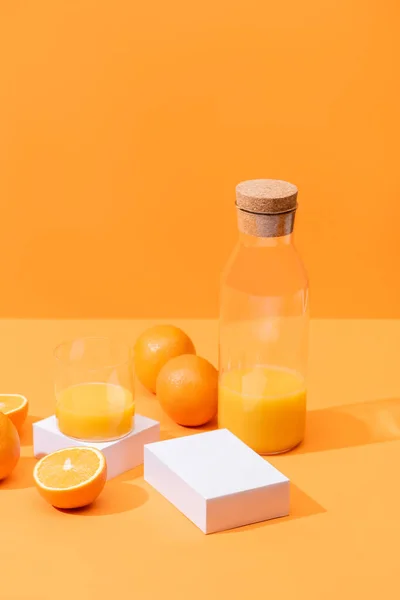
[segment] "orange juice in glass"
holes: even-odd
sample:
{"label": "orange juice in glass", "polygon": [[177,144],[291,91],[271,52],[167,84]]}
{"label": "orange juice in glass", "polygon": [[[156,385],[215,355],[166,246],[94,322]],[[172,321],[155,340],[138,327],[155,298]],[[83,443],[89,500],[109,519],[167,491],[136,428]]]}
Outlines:
{"label": "orange juice in glass", "polygon": [[67,436],[81,440],[98,442],[114,440],[125,436],[132,430],[135,410],[133,380],[133,364],[130,348],[108,338],[92,337],[79,339],[61,344],[55,351],[55,368],[56,414],[59,430]]}

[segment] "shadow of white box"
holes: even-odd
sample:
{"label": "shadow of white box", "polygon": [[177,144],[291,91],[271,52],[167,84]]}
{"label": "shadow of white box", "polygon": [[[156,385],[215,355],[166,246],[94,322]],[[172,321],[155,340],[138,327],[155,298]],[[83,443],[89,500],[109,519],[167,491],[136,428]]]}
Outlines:
{"label": "shadow of white box", "polygon": [[144,455],[144,445],[149,443],[156,442],[160,439],[160,423],[136,413],[134,427],[129,434],[117,440],[106,442],[87,442],[66,436],[59,431],[56,416],[52,416],[33,424],[33,448],[35,457],[40,457],[61,449],[82,446],[90,446],[102,451],[106,459],[107,465],[107,479],[111,479],[143,463]]}
{"label": "shadow of white box", "polygon": [[290,499],[290,480],[226,429],[213,431],[146,445],[144,453],[144,478],[150,484],[205,533],[211,533],[288,515]]}

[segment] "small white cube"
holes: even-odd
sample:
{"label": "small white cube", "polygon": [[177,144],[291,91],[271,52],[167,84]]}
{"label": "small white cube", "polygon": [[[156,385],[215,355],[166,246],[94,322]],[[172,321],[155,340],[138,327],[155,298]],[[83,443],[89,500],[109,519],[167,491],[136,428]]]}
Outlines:
{"label": "small white cube", "polygon": [[206,534],[233,528],[248,524],[289,515],[290,489],[289,479],[226,429],[213,431],[146,445],[144,452],[144,478],[150,484]]}
{"label": "small white cube", "polygon": [[134,427],[129,434],[117,440],[106,442],[88,442],[69,437],[60,432],[57,425],[57,420],[54,415],[33,424],[33,447],[35,457],[40,457],[61,449],[80,446],[90,446],[102,451],[106,459],[107,465],[107,479],[111,479],[143,463],[143,455],[144,445],[153,442],[157,442],[160,438],[160,424],[156,421],[140,415],[136,414]]}

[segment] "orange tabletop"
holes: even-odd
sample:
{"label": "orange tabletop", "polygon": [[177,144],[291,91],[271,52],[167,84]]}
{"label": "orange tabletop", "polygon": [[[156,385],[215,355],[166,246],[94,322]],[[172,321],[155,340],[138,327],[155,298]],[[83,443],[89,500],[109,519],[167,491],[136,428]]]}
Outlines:
{"label": "orange tabletop", "polygon": [[[271,458],[271,462],[292,480],[292,503],[290,517],[206,536],[145,482],[141,466],[109,482],[96,503],[90,508],[74,512],[61,512],[47,505],[33,488],[32,422],[53,413],[52,350],[59,341],[83,335],[110,335],[132,342],[149,321],[0,321],[1,393],[23,393],[30,401],[30,420],[22,436],[22,458],[12,476],[0,484],[0,600],[92,600],[113,598],[162,599],[267,598],[320,600],[398,598],[400,476],[400,321],[312,321],[307,439],[295,452]],[[217,325],[215,321],[174,321],[191,335],[200,354],[217,364]],[[194,433],[174,424],[161,413],[156,398],[137,387],[137,411],[161,421],[163,438]]]}

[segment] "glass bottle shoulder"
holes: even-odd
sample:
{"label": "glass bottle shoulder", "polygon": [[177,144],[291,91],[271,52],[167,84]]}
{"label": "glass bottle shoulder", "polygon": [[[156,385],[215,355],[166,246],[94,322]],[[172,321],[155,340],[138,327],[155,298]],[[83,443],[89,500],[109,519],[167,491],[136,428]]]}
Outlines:
{"label": "glass bottle shoulder", "polygon": [[245,240],[240,240],[235,247],[222,274],[221,285],[236,291],[254,296],[286,296],[308,289],[308,277],[300,256],[292,241],[287,239],[269,239],[257,238],[249,242]]}

